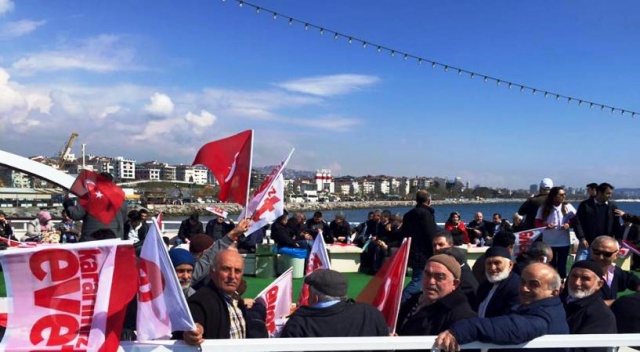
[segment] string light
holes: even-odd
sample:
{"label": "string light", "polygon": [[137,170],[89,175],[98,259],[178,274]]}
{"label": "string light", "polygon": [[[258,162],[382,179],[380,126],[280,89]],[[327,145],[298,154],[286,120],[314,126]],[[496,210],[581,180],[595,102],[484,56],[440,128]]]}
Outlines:
{"label": "string light", "polygon": [[[432,68],[439,66],[443,67],[445,72],[448,72],[449,68],[458,72],[459,77],[463,73],[468,74],[472,80],[476,75],[482,76],[484,82],[491,80],[495,81],[499,87],[504,82],[510,90],[512,86],[519,87],[521,92],[529,88],[535,96],[537,91],[544,92],[545,98],[552,94],[557,101],[561,98],[566,99],[569,104],[574,100],[578,100],[578,106],[582,106],[582,102],[590,104],[588,108],[599,107],[602,112],[605,108],[610,109],[612,114],[616,110],[620,111],[621,115],[630,114],[633,119],[640,113],[626,109],[618,108],[599,103],[563,95],[536,88],[530,87],[503,79],[467,70],[417,56],[398,50],[388,48],[370,41],[348,36],[332,30],[327,30],[331,33],[333,33],[336,40],[341,36],[347,38],[350,44],[354,41],[362,43],[362,47],[365,48],[369,45],[375,46],[377,52],[388,51],[392,57],[397,53],[403,56],[405,62],[409,58],[415,58],[420,66],[425,61],[430,62]],[[279,13],[247,2],[243,0],[236,0],[240,8],[246,5],[254,9],[256,14],[263,12],[271,14],[274,20],[278,19]],[[323,35],[326,29],[297,19],[293,17],[282,16],[288,20],[289,25],[293,25],[293,22],[304,23],[304,29],[307,30],[312,26],[319,29],[320,34]]]}

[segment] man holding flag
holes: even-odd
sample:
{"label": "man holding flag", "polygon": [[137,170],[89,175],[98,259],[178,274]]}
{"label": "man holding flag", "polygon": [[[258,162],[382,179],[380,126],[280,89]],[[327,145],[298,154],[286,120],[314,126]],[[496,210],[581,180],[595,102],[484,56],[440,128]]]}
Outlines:
{"label": "man holding flag", "polygon": [[347,281],[343,274],[329,269],[318,269],[305,277],[304,281],[309,287],[309,305],[299,307],[291,316],[283,328],[280,337],[342,337],[365,336],[389,336],[389,331],[385,319],[381,312],[370,305],[356,302],[347,298]]}

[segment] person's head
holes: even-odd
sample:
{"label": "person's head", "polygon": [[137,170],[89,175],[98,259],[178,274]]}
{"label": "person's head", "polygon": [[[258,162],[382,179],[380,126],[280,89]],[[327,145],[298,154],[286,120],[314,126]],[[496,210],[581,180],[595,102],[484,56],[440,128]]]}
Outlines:
{"label": "person's head", "polygon": [[318,211],[316,211],[313,215],[313,221],[314,223],[318,223],[322,222],[322,212]]}
{"label": "person's head", "polygon": [[334,217],[334,220],[336,224],[341,225],[343,224],[346,218],[344,212],[340,211],[336,213]]}
{"label": "person's head", "polygon": [[177,275],[178,279],[183,290],[190,288],[194,266],[196,261],[193,255],[188,251],[184,249],[180,248],[173,248],[168,252],[172,263]]}
{"label": "person's head", "polygon": [[618,255],[619,247],[617,240],[613,237],[604,235],[595,238],[592,243],[590,249],[590,259],[598,264],[601,268],[606,269],[613,263],[617,260]]}
{"label": "person's head", "polygon": [[429,193],[425,190],[418,190],[416,194],[416,203],[419,204],[430,205],[431,203],[431,194]]}
{"label": "person's head", "polygon": [[494,246],[486,250],[485,265],[485,274],[489,283],[496,283],[504,280],[508,278],[514,265],[510,253],[506,248]]}
{"label": "person's head", "polygon": [[283,225],[285,225],[288,223],[289,217],[288,217],[289,215],[287,211],[285,209],[283,213],[283,214],[276,219],[276,222],[278,222]]}
{"label": "person's head", "polygon": [[451,212],[447,221],[448,222],[454,224],[458,224],[460,221],[460,215],[458,212],[454,211],[455,212]]}
{"label": "person's head", "polygon": [[502,223],[502,219],[501,214],[497,213],[494,213],[492,218],[492,222],[497,225]]}
{"label": "person's head", "polygon": [[545,200],[545,203],[546,207],[551,208],[554,206],[557,206],[561,204],[565,201],[566,196],[566,192],[564,188],[562,187],[552,187],[549,191]]}
{"label": "person's head", "polygon": [[381,214],[381,222],[385,224],[390,221],[391,216],[391,212],[388,210],[383,210]]}
{"label": "person's head", "polygon": [[294,216],[295,219],[295,223],[299,225],[300,224],[304,223],[306,221],[306,217],[304,213],[302,212],[296,212]]}
{"label": "person's head", "polygon": [[429,258],[424,268],[422,282],[422,294],[427,303],[432,303],[449,294],[459,287],[460,283],[461,268],[460,265],[453,256],[446,254],[438,254]]}
{"label": "person's head", "polygon": [[0,222],[4,222],[6,219],[6,214],[2,211],[0,211]]}
{"label": "person's head", "polygon": [[341,273],[337,271],[328,269],[317,269],[305,277],[304,281],[309,287],[309,303],[312,305],[317,303],[338,300],[345,300],[347,297],[347,291],[348,285],[346,277]]}
{"label": "person's head", "polygon": [[514,226],[518,226],[522,223],[523,219],[523,216],[522,216],[516,212],[513,216],[513,224]]}
{"label": "person's head", "polygon": [[37,217],[40,224],[41,225],[46,226],[52,218],[49,212],[44,210],[39,212]]}
{"label": "person's head", "polygon": [[572,267],[567,280],[567,288],[570,296],[576,299],[584,298],[590,296],[598,291],[602,286],[604,282],[602,275],[602,271],[598,264],[592,261],[584,260],[575,263]]}
{"label": "person's head", "polygon": [[553,186],[553,182],[552,179],[548,178],[543,178],[540,183],[540,188],[539,193],[542,194],[548,194]]}
{"label": "person's head", "polygon": [[226,219],[222,216],[217,216],[216,218],[216,222],[220,224],[224,222],[225,220]]}
{"label": "person's head", "polygon": [[378,209],[377,209],[373,211],[373,214],[371,220],[375,222],[380,222],[382,214],[382,210]]}
{"label": "person's head", "polygon": [[553,251],[551,247],[546,243],[542,241],[537,241],[530,244],[525,254],[529,259],[532,262],[546,263],[550,263],[553,259]]}
{"label": "person's head", "polygon": [[137,210],[131,210],[127,215],[130,225],[134,228],[138,226],[142,221],[142,217],[139,211]]}
{"label": "person's head", "polygon": [[533,263],[524,268],[521,277],[519,292],[520,300],[521,305],[527,305],[539,300],[556,296],[558,295],[561,287],[561,279],[558,273],[550,265],[541,263]]}
{"label": "person's head", "polygon": [[595,195],[596,197],[598,184],[596,183],[590,183],[586,185],[587,193],[587,195],[590,197],[594,197]]}
{"label": "person's head", "polygon": [[477,222],[481,222],[483,219],[483,214],[481,212],[477,212],[474,216],[474,220]]}
{"label": "person's head", "polygon": [[140,214],[142,223],[143,222],[146,222],[149,216],[149,213],[147,209],[143,208],[142,208],[138,210]]}
{"label": "person's head", "polygon": [[67,209],[63,209],[61,212],[61,216],[63,221],[67,221],[71,220],[70,218],[70,214],[68,210]]}
{"label": "person's head", "polygon": [[435,253],[444,248],[448,248],[452,247],[454,243],[453,238],[451,232],[444,230],[438,232],[437,233],[432,242],[434,254]]}
{"label": "person's head", "polygon": [[204,251],[208,249],[213,245],[214,241],[212,237],[206,234],[196,234],[191,237],[189,244],[189,251],[197,260],[203,255]]}
{"label": "person's head", "polygon": [[492,244],[493,247],[502,247],[507,249],[512,257],[513,257],[514,248],[515,244],[515,236],[513,232],[503,230],[500,231],[494,236]]}
{"label": "person's head", "polygon": [[215,286],[223,292],[230,295],[236,292],[242,280],[244,265],[242,256],[234,249],[227,249],[217,253],[216,256],[212,259],[211,268],[211,279]]}
{"label": "person's head", "polygon": [[196,225],[199,221],[199,215],[196,211],[189,216],[189,221],[192,225]]}
{"label": "person's head", "polygon": [[605,182],[598,185],[596,194],[596,198],[600,203],[606,202],[610,199],[613,193],[614,187],[610,184]]}
{"label": "person's head", "polygon": [[374,212],[373,211],[369,211],[371,212],[368,212],[367,220],[369,220],[373,219]]}

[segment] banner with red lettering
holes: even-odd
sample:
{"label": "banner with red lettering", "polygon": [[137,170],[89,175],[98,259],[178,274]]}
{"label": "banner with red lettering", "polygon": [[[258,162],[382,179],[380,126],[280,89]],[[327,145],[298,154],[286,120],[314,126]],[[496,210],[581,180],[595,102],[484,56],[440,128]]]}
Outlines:
{"label": "banner with red lettering", "polygon": [[255,301],[264,305],[267,311],[266,324],[267,329],[271,337],[279,335],[280,330],[283,324],[277,324],[285,319],[291,313],[292,293],[293,268],[290,268],[282,274],[272,283],[256,296]]}
{"label": "banner with red lettering", "polygon": [[228,212],[221,208],[216,206],[207,206],[205,209],[215,215],[220,216],[224,218],[227,218],[229,214],[228,213]]}
{"label": "banner with red lettering", "polygon": [[390,331],[394,333],[399,312],[402,293],[408,260],[411,242],[411,238],[406,238],[399,249],[382,267],[371,280],[356,299],[356,301],[370,304],[377,308],[384,315]]}
{"label": "banner with red lettering", "polygon": [[0,346],[2,350],[58,351],[62,350],[85,351],[115,351],[118,347],[127,304],[131,301],[136,292],[137,272],[130,269],[135,267],[135,254],[132,241],[104,240],[63,245],[42,245],[38,247],[4,251],[0,252],[0,262],[3,268],[9,300],[7,330]]}
{"label": "banner with red lettering", "polygon": [[[626,240],[622,240],[622,242],[623,247],[619,249],[621,253],[623,252],[623,248],[626,249],[626,252],[632,252],[637,255],[640,255],[640,243],[637,241],[633,242],[635,241]],[[624,255],[628,255],[628,253]]]}
{"label": "banner with red lettering", "polygon": [[155,339],[170,338],[173,331],[188,331],[195,330],[196,326],[188,308],[187,302],[163,241],[160,232],[157,222],[153,220],[141,249],[140,257],[138,262],[139,278],[137,317],[137,333],[138,341],[146,341]]}
{"label": "banner with red lettering", "polygon": [[514,233],[515,236],[514,255],[515,256],[522,254],[527,251],[529,245],[535,241],[542,233],[545,227],[536,228],[519,232]]}
{"label": "banner with red lettering", "polygon": [[[305,275],[307,275],[318,269],[331,269],[330,260],[326,248],[322,233],[319,233],[315,239],[310,253],[305,271]],[[298,300],[298,306],[308,305],[309,289],[307,284],[303,282]]]}
{"label": "banner with red lettering", "polygon": [[252,223],[245,233],[251,234],[266,225],[271,223],[284,213],[284,178],[282,173],[293,153],[296,149],[292,149],[286,158],[273,168],[271,172],[255,192],[246,209],[244,209],[238,218],[238,222],[246,217],[252,217]]}

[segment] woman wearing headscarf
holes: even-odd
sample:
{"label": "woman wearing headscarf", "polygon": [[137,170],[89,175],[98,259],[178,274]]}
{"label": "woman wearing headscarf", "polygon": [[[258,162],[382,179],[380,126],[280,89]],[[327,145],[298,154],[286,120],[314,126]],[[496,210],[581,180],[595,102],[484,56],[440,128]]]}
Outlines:
{"label": "woman wearing headscarf", "polygon": [[54,227],[51,221],[52,218],[49,212],[44,210],[39,212],[36,219],[33,220],[27,224],[27,229],[26,236],[29,237],[34,236],[38,236],[45,232],[53,231]]}

